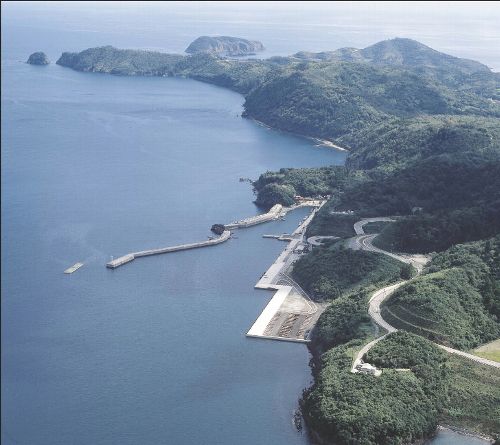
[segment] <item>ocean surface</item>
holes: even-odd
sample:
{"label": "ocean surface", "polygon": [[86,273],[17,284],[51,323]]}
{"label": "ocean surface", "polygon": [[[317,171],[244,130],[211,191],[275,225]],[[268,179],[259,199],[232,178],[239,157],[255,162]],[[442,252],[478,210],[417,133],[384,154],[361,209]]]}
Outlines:
{"label": "ocean surface", "polygon": [[[39,5],[17,9],[2,5],[2,151],[1,155],[2,229],[2,339],[2,443],[6,445],[125,445],[190,444],[307,445],[307,438],[293,428],[292,415],[303,388],[310,384],[309,355],[304,345],[249,339],[244,335],[272,295],[252,287],[285,246],[281,242],[262,238],[262,234],[293,231],[308,210],[296,210],[283,220],[239,231],[236,239],[215,247],[140,259],[113,271],[104,268],[108,259],[133,251],[207,239],[210,226],[259,213],[250,185],[238,178],[257,178],[260,173],[285,167],[319,166],[344,163],[345,154],[315,146],[311,141],[265,128],[241,117],[243,97],[224,89],[190,80],[157,78],[129,78],[76,72],[57,66],[37,67],[22,63],[32,51],[45,50],[53,62],[61,52],[107,43],[122,47],[180,47],[190,42],[192,16],[177,15],[161,24],[151,15],[148,29],[139,18],[131,32],[95,10],[45,9]],[[442,431],[434,444],[476,444],[476,440]],[[252,37],[249,27],[233,16],[229,21],[243,35]],[[85,265],[71,276],[62,272],[78,261]],[[272,24],[261,30],[272,36]],[[219,33],[229,33],[227,23]]]}

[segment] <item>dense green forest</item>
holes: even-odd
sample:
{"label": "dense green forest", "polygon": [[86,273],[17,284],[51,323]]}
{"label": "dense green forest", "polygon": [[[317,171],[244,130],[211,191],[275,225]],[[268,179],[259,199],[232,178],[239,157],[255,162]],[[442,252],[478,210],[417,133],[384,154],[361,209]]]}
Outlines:
{"label": "dense green forest", "polygon": [[[369,127],[379,125],[385,121],[394,117],[408,118],[423,114],[436,115],[457,115],[500,116],[500,106],[478,95],[461,93],[409,71],[393,67],[381,68],[368,65],[343,62],[329,63],[308,62],[301,65],[289,65],[277,75],[266,77],[265,81],[247,95],[245,105],[246,114],[271,126],[296,133],[330,140],[334,140]],[[356,152],[357,139],[354,135],[350,138],[354,143],[347,147]]]}
{"label": "dense green forest", "polygon": [[293,278],[312,296],[318,300],[329,300],[337,298],[347,292],[351,292],[368,285],[382,285],[387,283],[394,282],[401,278],[403,263],[383,254],[360,250],[355,250],[344,248],[341,243],[335,243],[326,247],[321,246],[316,248],[308,255],[302,257],[295,262],[292,273]]}
{"label": "dense green forest", "polygon": [[[341,139],[354,153],[372,142],[374,133],[387,133],[386,125],[393,125],[393,135],[406,126],[405,119],[417,119],[412,127],[420,127],[418,119],[421,115],[478,116],[500,117],[500,106],[496,101],[500,83],[499,75],[479,63],[451,57],[408,39],[394,39],[365,48],[363,61],[345,57],[328,60],[305,59],[297,57],[277,57],[264,60],[250,59],[242,60],[226,59],[213,54],[200,53],[191,56],[173,55],[150,51],[122,50],[111,47],[92,48],[78,53],[64,53],[57,63],[81,71],[91,71],[125,75],[183,76],[223,86],[245,94],[245,114],[274,127],[301,134],[331,140]],[[416,140],[417,136],[411,131],[401,141]],[[453,125],[461,129],[461,120],[457,121]],[[397,146],[387,151],[399,151]],[[447,125],[450,118],[442,117]]]}
{"label": "dense green forest", "polygon": [[270,207],[277,203],[288,205],[294,202],[294,196],[298,195],[304,197],[316,197],[329,195],[343,189],[348,181],[354,181],[358,178],[359,173],[355,171],[351,172],[342,166],[336,167],[306,168],[297,169],[291,168],[283,168],[276,172],[267,172],[261,175],[253,184],[257,194],[256,204],[266,207]]}
{"label": "dense green forest", "polygon": [[497,118],[490,118],[474,116],[452,115],[421,115],[411,118],[394,118],[374,126],[369,126],[358,132],[344,137],[339,140],[339,144],[354,147],[348,159],[348,164],[351,168],[378,169],[388,171],[407,166],[413,162],[432,156],[448,153],[455,155],[463,152],[486,153],[499,151],[500,139],[500,128]]}
{"label": "dense green forest", "polygon": [[[308,169],[301,174],[301,170],[293,170],[293,175],[267,172],[256,183],[259,203],[262,182],[270,189],[274,184],[290,191],[290,196],[295,190],[295,184],[301,184],[301,189],[312,195],[315,190],[330,194],[332,198],[320,211],[308,229],[308,235],[323,235],[352,236],[353,232],[347,227],[361,217],[396,215],[404,216],[395,223],[386,226],[375,242],[380,248],[406,252],[428,252],[444,250],[454,244],[491,237],[500,231],[500,148],[498,153],[467,152],[456,154],[447,153],[430,157],[411,163],[403,168],[390,171],[352,171],[344,167],[330,167],[332,174],[328,174],[326,169]],[[273,204],[271,199],[266,205]],[[353,213],[340,213],[348,211]]]}
{"label": "dense green forest", "polygon": [[[359,328],[351,331],[351,342],[342,337],[332,342],[328,351],[322,354],[315,368],[315,384],[304,392],[301,403],[303,415],[316,434],[326,441],[338,444],[385,444],[408,443],[427,437],[433,433],[438,422],[457,425],[496,436],[500,433],[500,371],[454,355],[448,355],[424,338],[407,332],[399,331],[388,336],[369,351],[364,359],[383,370],[381,377],[350,373],[353,356],[363,343],[363,320],[351,315],[349,319]],[[355,314],[357,310],[349,310],[345,313]],[[315,349],[321,353],[326,349]]]}
{"label": "dense green forest", "polygon": [[[295,278],[313,289],[324,282],[325,275],[344,285],[342,294],[337,288],[330,296],[333,300],[321,316],[313,332],[311,349],[314,354],[315,384],[304,393],[302,404],[303,414],[308,424],[322,439],[336,443],[399,443],[419,439],[431,433],[438,422],[445,422],[496,435],[500,432],[498,405],[500,398],[500,372],[490,367],[479,366],[469,360],[447,356],[421,336],[466,350],[500,335],[500,325],[497,317],[500,304],[500,237],[488,240],[455,246],[435,256],[421,275],[395,293],[387,306],[391,308],[399,306],[397,313],[411,323],[433,331],[429,334],[395,322],[384,314],[384,318],[394,325],[413,332],[400,331],[377,344],[365,357],[366,361],[384,369],[382,376],[373,381],[375,377],[349,373],[354,352],[377,334],[367,313],[367,306],[373,283],[378,279],[373,276],[353,292],[349,284],[360,278],[348,271],[356,252],[341,249],[341,241],[314,250],[294,265],[304,276]],[[390,371],[396,368],[404,368],[412,371]],[[372,416],[371,411],[384,414]],[[409,396],[413,393],[419,401]],[[391,279],[399,279],[395,273]],[[401,308],[401,301],[407,304]]]}
{"label": "dense green forest", "polygon": [[105,47],[90,48],[79,53],[74,53],[64,52],[56,62],[58,65],[67,66],[79,71],[92,72],[101,72],[120,75],[158,76],[162,75],[166,72],[171,71],[175,64],[182,60],[183,56],[179,55],[148,51],[136,50],[119,50],[111,46],[103,46]]}
{"label": "dense green forest", "polygon": [[[365,445],[407,443],[427,437],[435,430],[440,413],[446,401],[446,387],[448,376],[446,365],[446,355],[428,341],[407,333],[395,333],[379,343],[370,352],[370,360],[383,367],[385,371],[375,381],[373,376],[350,373],[353,351],[359,343],[353,342],[332,348],[322,356],[322,364],[315,377],[315,383],[304,395],[302,402],[302,411],[309,424],[324,440],[341,445],[355,443]],[[396,371],[395,368],[410,368],[410,371]]]}
{"label": "dense green forest", "polygon": [[355,235],[353,224],[360,220],[360,216],[355,213],[333,213],[334,200],[329,200],[317,214],[308,227],[306,231],[307,236],[337,236],[343,238],[348,238]]}
{"label": "dense green forest", "polygon": [[435,256],[422,275],[396,291],[381,309],[383,318],[394,326],[420,334],[432,340],[464,350],[468,350],[499,337],[500,330],[500,236],[489,240],[455,246]]}
{"label": "dense green forest", "polygon": [[362,339],[368,336],[372,333],[373,329],[370,318],[367,312],[367,306],[370,295],[368,291],[363,289],[359,291],[344,295],[332,301],[321,315],[314,329],[312,345],[315,354],[319,355],[333,347],[347,342],[353,339]]}

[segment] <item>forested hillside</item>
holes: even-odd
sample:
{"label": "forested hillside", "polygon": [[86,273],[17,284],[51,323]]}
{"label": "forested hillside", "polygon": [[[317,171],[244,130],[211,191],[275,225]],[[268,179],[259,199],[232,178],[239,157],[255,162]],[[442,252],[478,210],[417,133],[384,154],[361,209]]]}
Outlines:
{"label": "forested hillside", "polygon": [[[322,58],[276,57],[264,60],[254,59],[241,60],[227,59],[207,52],[188,56],[164,54],[159,52],[117,49],[110,46],[89,49],[78,53],[63,53],[57,63],[77,70],[129,75],[183,76],[233,89],[245,95],[244,114],[276,128],[318,138],[333,140],[351,151],[348,161],[349,168],[389,170],[402,167],[413,161],[433,155],[471,151],[484,153],[498,150],[500,105],[497,99],[500,89],[500,76],[479,63],[446,55],[409,39],[394,39],[376,44],[359,51],[339,50],[342,57]],[[359,54],[353,58],[347,54]]]}
{"label": "forested hillside", "polygon": [[[373,376],[352,374],[350,370],[352,359],[352,351],[359,343],[354,341],[331,349],[322,356],[322,364],[316,375],[314,385],[303,395],[302,410],[308,422],[324,441],[341,445],[356,443],[369,445],[409,443],[426,438],[435,430],[440,414],[446,402],[448,375],[446,368],[447,356],[435,346],[425,340],[407,333],[396,333],[387,338],[370,351],[370,361],[386,369],[375,382]],[[395,368],[409,368],[406,372],[396,371]]]}
{"label": "forested hillside", "polygon": [[376,285],[381,286],[386,283],[395,282],[401,278],[403,264],[394,259],[379,253],[348,249],[344,248],[341,243],[334,243],[329,246],[315,248],[312,253],[297,260],[293,268],[293,278],[307,291],[318,300],[329,300],[337,298],[347,292],[352,292],[368,285]]}
{"label": "forested hillside", "polygon": [[382,311],[383,318],[394,326],[417,333],[435,341],[463,350],[467,350],[500,337],[500,235],[488,240],[457,245],[435,256],[422,275],[400,289],[389,299]]}

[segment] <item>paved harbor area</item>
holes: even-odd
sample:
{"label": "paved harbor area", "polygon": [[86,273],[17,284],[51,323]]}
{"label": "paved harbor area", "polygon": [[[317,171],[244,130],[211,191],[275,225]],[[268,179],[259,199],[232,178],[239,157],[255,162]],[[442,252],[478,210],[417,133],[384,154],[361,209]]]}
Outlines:
{"label": "paved harbor area", "polygon": [[306,343],[310,341],[309,337],[312,329],[326,306],[311,301],[307,294],[288,274],[293,264],[303,253],[308,244],[304,237],[305,229],[321,205],[321,201],[317,208],[312,211],[310,215],[305,218],[291,236],[291,240],[283,251],[255,285],[256,288],[276,291],[273,297],[247,333],[248,337]]}

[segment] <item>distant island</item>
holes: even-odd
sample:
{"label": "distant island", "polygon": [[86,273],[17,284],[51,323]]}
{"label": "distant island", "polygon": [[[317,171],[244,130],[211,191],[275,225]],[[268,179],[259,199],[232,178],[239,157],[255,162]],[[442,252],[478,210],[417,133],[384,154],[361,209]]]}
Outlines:
{"label": "distant island", "polygon": [[239,56],[252,55],[265,49],[262,43],[258,41],[251,41],[243,38],[226,36],[216,36],[212,37],[208,36],[201,36],[192,42],[185,51],[187,54],[193,54],[202,52],[228,56]]}
{"label": "distant island", "polygon": [[[489,435],[500,443],[500,369],[495,365],[476,363],[470,354],[500,362],[500,126],[500,75],[481,63],[447,55],[411,39],[398,38],[379,42],[364,49],[346,48],[319,53],[300,52],[288,57],[235,60],[211,50],[199,50],[188,56],[108,47],[93,48],[77,53],[64,53],[56,63],[78,70],[125,75],[174,76],[194,79],[231,89],[244,95],[244,116],[284,131],[331,142],[350,151],[345,165],[317,168],[282,169],[263,173],[253,184],[259,205],[269,207],[275,204],[292,205],[298,197],[330,197],[307,228],[306,237],[335,237],[296,260],[290,275],[314,301],[327,305],[311,335],[314,384],[304,392],[301,403],[303,416],[313,437],[321,443],[378,445],[382,443],[419,443],[433,435],[439,422]],[[394,283],[402,284],[380,306],[380,316],[400,331],[387,335],[362,357],[383,371],[380,376],[351,372],[354,359],[368,343],[386,332],[367,315],[372,293]],[[390,254],[426,254],[431,260],[418,272]],[[354,224],[365,217],[389,217],[391,221],[367,223],[364,238],[356,237]],[[469,354],[468,358],[442,351],[443,345]],[[369,250],[355,250],[361,238]],[[221,231],[221,224],[211,229]]]}
{"label": "distant island", "polygon": [[48,58],[44,52],[35,52],[30,55],[26,63],[34,65],[46,65],[50,64],[50,62]]}

